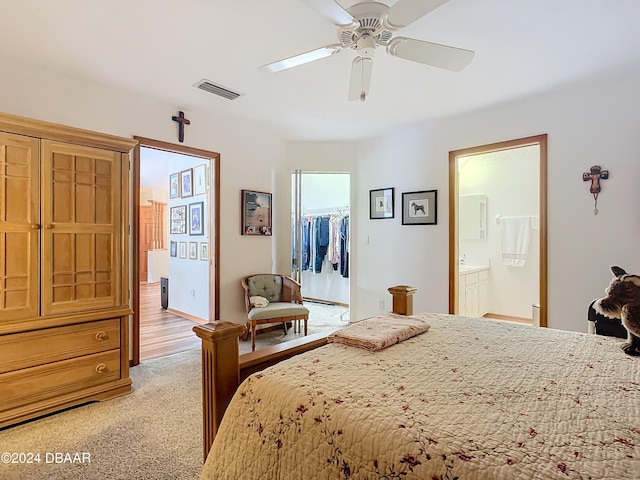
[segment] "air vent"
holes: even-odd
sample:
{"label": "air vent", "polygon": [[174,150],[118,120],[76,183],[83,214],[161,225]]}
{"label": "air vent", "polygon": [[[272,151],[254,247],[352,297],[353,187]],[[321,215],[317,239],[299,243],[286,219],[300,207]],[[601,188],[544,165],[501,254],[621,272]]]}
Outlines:
{"label": "air vent", "polygon": [[230,100],[234,100],[243,94],[235,92],[227,88],[217,84],[205,79],[204,79],[195,84],[196,87],[207,92],[226,98]]}

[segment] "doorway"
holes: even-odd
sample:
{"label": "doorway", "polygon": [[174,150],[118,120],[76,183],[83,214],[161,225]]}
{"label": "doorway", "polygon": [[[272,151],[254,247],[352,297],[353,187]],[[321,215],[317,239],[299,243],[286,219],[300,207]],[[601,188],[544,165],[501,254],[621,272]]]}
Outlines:
{"label": "doorway", "polygon": [[[131,294],[134,313],[132,319],[132,366],[141,363],[141,313],[148,302],[152,302],[157,322],[165,326],[171,321],[162,350],[167,355],[172,348],[182,348],[177,344],[172,347],[172,339],[175,335],[175,329],[182,329],[180,335],[187,342],[194,336],[194,346],[198,346],[197,337],[189,330],[193,321],[202,322],[219,317],[219,257],[220,157],[218,153],[158,141],[141,137],[133,137],[139,142],[134,151],[132,172],[133,178],[132,250],[133,280]],[[155,198],[163,195],[144,192],[140,185],[144,152],[171,158],[169,167],[163,171],[158,163],[157,169],[164,178],[164,186],[159,187],[165,192],[166,204],[157,208],[165,216],[154,226],[142,229],[145,209],[140,207],[142,201],[152,197],[151,205],[157,207]],[[180,272],[186,269],[191,272],[196,268],[202,270],[203,286],[189,288],[180,277]],[[158,242],[165,248],[155,248],[142,252],[149,230],[152,238],[164,237]],[[172,311],[170,299],[167,306],[160,289],[166,289],[166,297],[174,299],[174,304],[177,308]],[[148,287],[140,273],[146,265],[148,279],[152,280]],[[174,177],[186,186],[175,191]],[[142,261],[143,252],[150,256],[148,261]],[[171,272],[175,272],[172,292]],[[187,301],[192,304],[184,308]],[[151,246],[159,246],[152,241]]]}
{"label": "doorway", "polygon": [[454,151],[449,153],[449,312],[473,317],[484,316],[506,320],[519,321],[543,327],[547,327],[547,228],[546,191],[547,135],[541,135]]}
{"label": "doorway", "polygon": [[302,292],[305,304],[310,310],[310,326],[329,328],[345,324],[349,322],[349,297],[350,293],[349,264],[350,186],[351,178],[350,173],[340,172],[306,172],[298,170],[292,172],[292,277],[302,285]]}

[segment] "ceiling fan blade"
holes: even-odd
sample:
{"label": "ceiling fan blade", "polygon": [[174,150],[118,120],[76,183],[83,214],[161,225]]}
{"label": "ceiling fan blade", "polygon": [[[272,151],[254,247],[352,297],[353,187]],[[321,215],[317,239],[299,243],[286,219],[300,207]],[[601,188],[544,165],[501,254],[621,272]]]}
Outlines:
{"label": "ceiling fan blade", "polygon": [[322,16],[337,26],[353,26],[358,25],[358,23],[351,14],[346,11],[343,7],[333,0],[299,0],[314,10]]}
{"label": "ceiling fan blade", "polygon": [[353,60],[349,87],[348,100],[353,101],[357,100],[365,101],[368,96],[371,78],[373,59],[358,56]]}
{"label": "ceiling fan blade", "polygon": [[386,18],[385,25],[391,29],[396,30],[409,25],[437,8],[450,0],[398,0],[389,10]]}
{"label": "ceiling fan blade", "polygon": [[455,71],[461,70],[469,64],[474,58],[475,52],[455,47],[444,45],[403,37],[396,37],[392,39],[387,48],[387,52],[391,55],[416,62],[448,70]]}
{"label": "ceiling fan blade", "polygon": [[338,53],[343,48],[338,44],[332,44],[300,54],[261,66],[259,70],[272,73],[281,71],[315,61]]}

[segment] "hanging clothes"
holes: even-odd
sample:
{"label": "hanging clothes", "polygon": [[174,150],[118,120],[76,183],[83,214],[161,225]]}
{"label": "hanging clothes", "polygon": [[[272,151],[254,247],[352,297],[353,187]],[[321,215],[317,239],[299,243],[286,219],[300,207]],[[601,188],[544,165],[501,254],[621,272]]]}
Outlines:
{"label": "hanging clothes", "polygon": [[343,217],[340,223],[340,273],[343,277],[348,278],[349,276],[349,216]]}
{"label": "hanging clothes", "polygon": [[315,260],[314,273],[321,273],[322,269],[322,264],[327,253],[329,242],[329,217],[318,217],[316,220],[316,239]]}

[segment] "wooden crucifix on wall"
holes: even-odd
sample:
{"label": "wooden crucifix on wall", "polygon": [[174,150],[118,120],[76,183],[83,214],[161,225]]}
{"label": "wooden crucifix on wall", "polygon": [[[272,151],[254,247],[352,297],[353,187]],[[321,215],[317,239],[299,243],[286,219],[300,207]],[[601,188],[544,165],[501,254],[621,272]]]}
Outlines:
{"label": "wooden crucifix on wall", "polygon": [[590,192],[594,198],[594,215],[597,215],[598,211],[597,206],[597,201],[598,195],[601,190],[600,180],[607,179],[609,178],[609,170],[602,170],[601,166],[595,165],[590,168],[590,172],[583,172],[583,181],[590,181]]}
{"label": "wooden crucifix on wall", "polygon": [[172,120],[178,123],[178,138],[181,143],[184,141],[184,126],[186,125],[190,125],[190,120],[186,119],[183,111],[179,111],[178,115],[176,116],[172,116]]}

